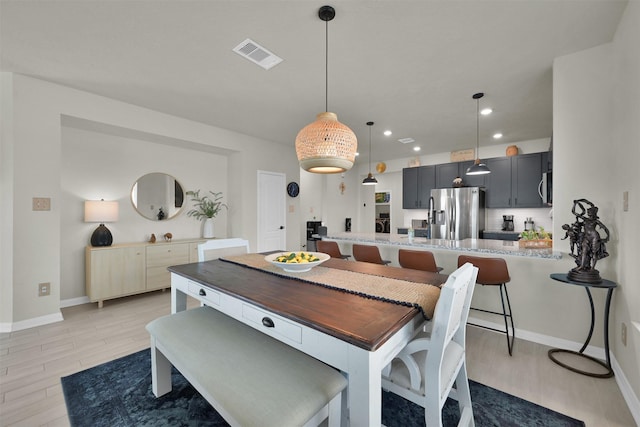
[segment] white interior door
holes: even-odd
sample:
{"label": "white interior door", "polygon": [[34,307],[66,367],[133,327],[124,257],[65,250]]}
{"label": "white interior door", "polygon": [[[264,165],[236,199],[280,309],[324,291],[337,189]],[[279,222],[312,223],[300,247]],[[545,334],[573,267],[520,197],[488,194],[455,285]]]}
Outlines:
{"label": "white interior door", "polygon": [[275,250],[286,250],[286,212],[285,189],[286,176],[281,173],[262,171],[258,171],[258,185],[257,204],[258,208],[257,247],[257,252],[263,252]]}

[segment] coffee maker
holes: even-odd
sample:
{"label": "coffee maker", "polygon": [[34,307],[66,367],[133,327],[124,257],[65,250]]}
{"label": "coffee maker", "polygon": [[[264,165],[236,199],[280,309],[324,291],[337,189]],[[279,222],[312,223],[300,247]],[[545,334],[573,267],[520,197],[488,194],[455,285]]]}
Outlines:
{"label": "coffee maker", "polygon": [[514,216],[512,215],[503,215],[502,231],[514,231]]}

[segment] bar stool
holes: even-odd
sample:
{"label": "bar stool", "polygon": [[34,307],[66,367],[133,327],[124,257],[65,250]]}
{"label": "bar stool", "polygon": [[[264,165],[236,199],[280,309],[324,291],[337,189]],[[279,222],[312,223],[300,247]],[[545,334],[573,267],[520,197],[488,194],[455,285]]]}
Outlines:
{"label": "bar stool", "polygon": [[350,255],[342,255],[337,242],[333,241],[318,240],[316,243],[317,251],[327,254],[331,257],[334,258],[346,259],[350,258]]}
{"label": "bar stool", "polygon": [[353,255],[356,261],[359,261],[372,263],[385,265],[390,263],[392,261],[386,260],[382,260],[379,250],[377,246],[356,244],[352,244],[352,249]]}
{"label": "bar stool", "polygon": [[[470,307],[474,310],[503,316],[505,329],[503,330],[476,324],[468,324],[476,326],[506,334],[509,354],[511,357],[515,336],[515,331],[511,307],[506,284],[510,279],[506,261],[501,258],[490,258],[461,255],[458,258],[458,266],[461,266],[468,262],[479,268],[477,279],[476,280],[478,284],[490,286],[499,286],[502,306],[502,312],[498,312]],[[509,334],[508,319],[511,325],[512,335]]]}
{"label": "bar stool", "polygon": [[442,267],[437,267],[433,253],[429,251],[423,251],[403,249],[399,249],[398,255],[399,263],[403,268],[407,268],[432,272],[437,273],[441,271]]}

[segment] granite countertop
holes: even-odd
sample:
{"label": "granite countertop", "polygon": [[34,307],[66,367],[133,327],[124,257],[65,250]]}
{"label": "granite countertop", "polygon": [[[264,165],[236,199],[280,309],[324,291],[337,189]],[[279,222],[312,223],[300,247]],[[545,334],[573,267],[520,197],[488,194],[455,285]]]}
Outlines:
{"label": "granite countertop", "polygon": [[562,258],[562,254],[550,248],[536,249],[532,249],[520,248],[518,241],[508,241],[484,239],[447,240],[443,239],[427,239],[423,237],[414,237],[412,242],[409,242],[408,236],[403,234],[388,233],[365,233],[343,232],[341,233],[330,233],[323,239],[357,243],[373,243],[381,245],[387,245],[431,249],[448,250],[464,252],[474,252],[487,254],[520,256],[537,258],[556,259]]}

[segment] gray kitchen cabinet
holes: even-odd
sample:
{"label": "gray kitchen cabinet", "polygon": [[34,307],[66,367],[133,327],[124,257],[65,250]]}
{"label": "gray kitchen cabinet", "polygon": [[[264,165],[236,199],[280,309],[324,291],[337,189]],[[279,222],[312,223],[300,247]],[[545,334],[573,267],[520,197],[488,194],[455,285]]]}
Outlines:
{"label": "gray kitchen cabinet", "polygon": [[468,187],[485,187],[485,175],[466,175],[466,171],[475,161],[465,161],[463,162],[456,162],[436,165],[436,188],[451,188],[453,185],[453,180],[457,177],[463,178],[463,186]]}
{"label": "gray kitchen cabinet", "polygon": [[492,172],[486,177],[485,208],[496,208],[511,207],[511,157],[500,157],[496,158],[487,159],[485,163]]}
{"label": "gray kitchen cabinet", "polygon": [[435,166],[436,176],[436,188],[451,188],[453,185],[453,180],[457,177],[463,177],[460,175],[458,162],[451,163],[439,164]]}
{"label": "gray kitchen cabinet", "polygon": [[421,167],[403,168],[403,209],[428,209],[428,206],[431,189],[435,188],[436,173],[435,166],[419,166]]}
{"label": "gray kitchen cabinet", "polygon": [[538,193],[538,188],[542,175],[542,153],[535,153],[508,157],[503,157],[487,159],[486,164],[492,172],[485,177],[486,185],[486,208],[528,208],[543,207],[542,201]]}
{"label": "gray kitchen cabinet", "polygon": [[543,203],[538,191],[542,176],[543,169],[542,162],[542,153],[529,154],[514,156],[512,158],[512,189],[513,207],[524,208],[529,208],[544,207]]}

